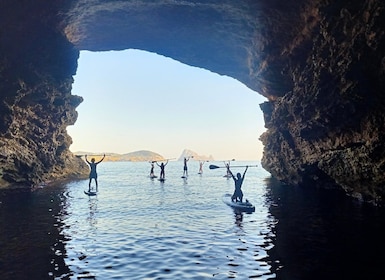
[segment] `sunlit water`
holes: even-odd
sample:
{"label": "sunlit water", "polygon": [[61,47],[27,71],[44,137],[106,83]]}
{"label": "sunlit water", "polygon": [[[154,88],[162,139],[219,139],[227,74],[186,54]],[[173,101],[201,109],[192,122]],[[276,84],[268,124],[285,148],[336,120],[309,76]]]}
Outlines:
{"label": "sunlit water", "polygon": [[[150,167],[149,163],[103,162],[98,166],[99,182],[99,192],[97,196],[89,197],[83,193],[88,187],[88,180],[72,182],[55,187],[48,187],[32,192],[0,192],[0,279],[232,279],[344,279],[371,279],[371,275],[385,275],[382,264],[384,257],[384,216],[383,209],[357,203],[335,192],[288,188],[269,179],[269,174],[260,167],[249,167],[243,187],[244,194],[256,207],[255,213],[237,213],[221,201],[222,194],[233,192],[233,182],[223,177],[225,169],[209,170],[206,164],[202,175],[197,174],[198,162],[189,162],[189,176],[187,180],[182,179],[183,167],[182,162],[170,162],[166,167],[166,181],[162,183],[148,177]],[[243,167],[233,170],[243,172]],[[238,163],[236,165],[257,163]]]}

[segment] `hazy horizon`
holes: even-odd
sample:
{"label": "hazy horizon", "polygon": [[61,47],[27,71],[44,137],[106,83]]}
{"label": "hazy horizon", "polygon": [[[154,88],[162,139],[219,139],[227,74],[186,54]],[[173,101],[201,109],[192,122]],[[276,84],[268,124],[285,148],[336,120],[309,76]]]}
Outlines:
{"label": "hazy horizon", "polygon": [[177,158],[184,149],[189,149],[201,155],[212,156],[219,160],[237,159],[242,160],[261,160],[263,147],[258,137],[265,131],[262,113],[258,105],[267,99],[253,91],[235,79],[217,74],[203,69],[186,65],[172,59],[152,53],[136,50],[100,52],[81,51],[78,63],[78,69],[74,79],[72,94],[81,96],[85,99],[77,108],[78,118],[74,126],[68,126],[68,132],[74,142],[69,149],[73,152],[82,151],[97,153],[114,153],[123,154],[141,150],[153,151],[167,158]]}
{"label": "hazy horizon", "polygon": [[[84,155],[86,154],[90,156],[102,156],[103,154],[108,155],[123,155],[132,154],[138,152],[150,152],[161,156],[165,159],[169,159],[178,160],[185,152],[190,153],[195,153],[197,156],[202,157],[206,157],[208,158],[213,155],[210,155],[200,154],[190,149],[186,148],[175,158],[167,158],[165,157],[161,154],[155,151],[149,150],[139,150],[131,151],[123,153],[107,152],[104,153],[87,151],[73,151],[74,154],[80,155]],[[213,161],[217,161],[214,157]],[[227,159],[225,160],[229,160],[231,159]],[[223,160],[218,160],[221,161]]]}

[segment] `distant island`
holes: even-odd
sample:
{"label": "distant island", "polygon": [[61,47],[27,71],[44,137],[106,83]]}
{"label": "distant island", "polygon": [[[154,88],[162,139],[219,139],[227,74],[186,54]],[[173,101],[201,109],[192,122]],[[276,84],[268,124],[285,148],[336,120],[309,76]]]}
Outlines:
{"label": "distant island", "polygon": [[[137,151],[129,153],[124,154],[110,153],[106,153],[106,157],[105,157],[104,161],[129,161],[133,162],[152,161],[160,161],[165,160],[164,157],[157,153],[145,150],[139,150],[141,151]],[[89,159],[89,160],[93,157],[96,161],[100,160],[103,155],[103,154],[98,153],[84,152],[74,152],[75,155],[79,157],[84,157],[86,154]]]}
{"label": "distant island", "polygon": [[193,151],[188,149],[184,149],[182,153],[178,159],[178,161],[180,161],[184,159],[186,156],[186,158],[189,157],[193,158],[194,160],[201,161],[214,161],[214,159],[212,155],[207,156],[203,155],[200,155]]}
{"label": "distant island", "polygon": [[[144,150],[137,151],[123,154],[113,153],[106,153],[106,157],[105,157],[104,161],[113,161],[117,162],[122,161],[141,162],[146,161],[162,161],[167,160],[161,155],[152,151]],[[214,161],[214,158],[210,155],[211,156],[200,155],[193,151],[188,149],[184,149],[178,160],[179,161],[183,160],[186,157],[190,157],[194,160],[201,161]],[[87,155],[89,159],[93,158],[97,161],[102,158],[103,154],[97,153],[79,151],[72,153],[76,156],[84,159],[84,156]]]}

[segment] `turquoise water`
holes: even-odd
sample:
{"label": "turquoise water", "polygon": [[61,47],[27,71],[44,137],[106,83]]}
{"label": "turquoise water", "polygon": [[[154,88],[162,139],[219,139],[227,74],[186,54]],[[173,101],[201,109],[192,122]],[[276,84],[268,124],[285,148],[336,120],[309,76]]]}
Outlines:
{"label": "turquoise water", "polygon": [[[104,162],[98,166],[99,192],[97,196],[89,197],[83,193],[88,187],[88,181],[84,180],[41,189],[31,193],[24,191],[12,192],[0,191],[0,279],[233,279],[370,279],[371,275],[385,275],[381,262],[385,255],[384,250],[385,215],[383,209],[360,204],[336,192],[286,187],[269,178],[269,174],[260,167],[249,167],[243,186],[244,197],[256,206],[255,212],[250,214],[236,212],[221,201],[222,194],[233,192],[233,182],[223,177],[225,169],[209,170],[206,164],[202,175],[197,174],[199,167],[197,162],[189,162],[189,176],[187,180],[182,179],[183,162],[170,162],[166,167],[166,179],[164,183],[149,178],[150,163]],[[256,164],[255,162],[238,162],[233,165]],[[243,168],[233,170],[243,172]]]}

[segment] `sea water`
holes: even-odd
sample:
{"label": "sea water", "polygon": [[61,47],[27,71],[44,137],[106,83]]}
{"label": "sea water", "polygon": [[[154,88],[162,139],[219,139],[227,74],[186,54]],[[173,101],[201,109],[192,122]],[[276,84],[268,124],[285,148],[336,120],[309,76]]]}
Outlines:
{"label": "sea water", "polygon": [[[248,169],[242,188],[245,196],[256,208],[254,213],[239,213],[223,203],[221,198],[226,193],[233,193],[234,181],[225,177],[225,168],[211,169],[205,163],[203,174],[198,174],[199,162],[189,162],[188,178],[183,180],[183,162],[173,161],[166,166],[166,182],[149,178],[150,164],[146,162],[103,162],[98,165],[99,193],[95,196],[86,196],[83,191],[88,189],[88,180],[75,181],[53,187],[46,187],[33,192],[19,191],[0,191],[0,279],[232,279],[364,279],[371,279],[372,275],[385,275],[382,263],[384,256],[385,215],[383,209],[356,202],[337,192],[284,186],[270,178],[269,174],[256,162],[237,162],[232,165],[259,165]],[[233,172],[244,172],[244,167],[234,168]],[[212,163],[223,167],[223,162]],[[154,170],[159,176],[159,167]]]}

